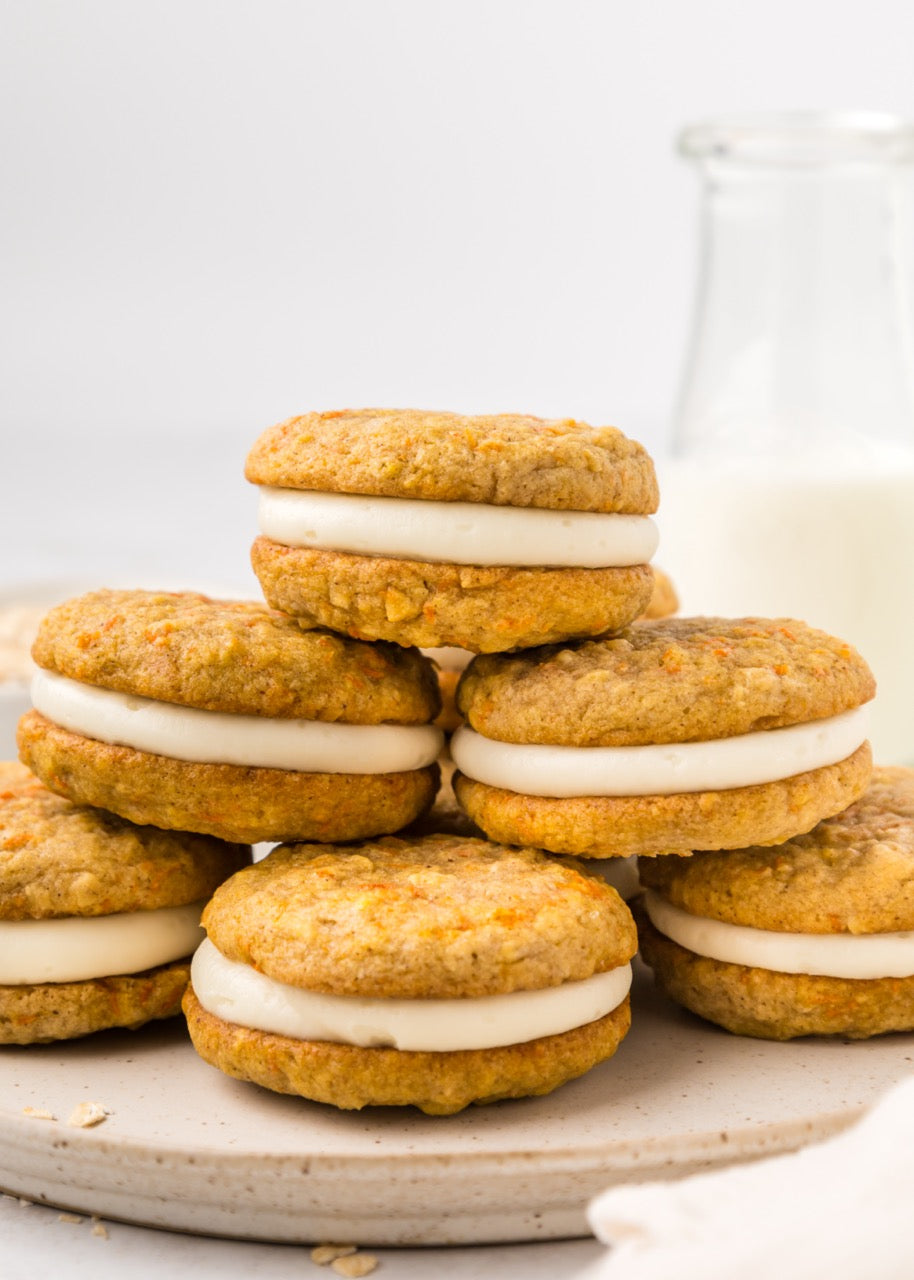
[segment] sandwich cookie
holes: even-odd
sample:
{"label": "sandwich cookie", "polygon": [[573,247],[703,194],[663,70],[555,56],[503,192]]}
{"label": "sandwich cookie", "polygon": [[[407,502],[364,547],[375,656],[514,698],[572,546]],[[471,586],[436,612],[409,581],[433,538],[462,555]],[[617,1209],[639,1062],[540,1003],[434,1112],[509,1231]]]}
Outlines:
{"label": "sandwich cookie", "polygon": [[636,935],[631,913],[611,887],[580,869],[560,864],[535,850],[505,848],[480,840],[440,835],[411,840],[388,838],[339,851],[313,845],[282,846],[223,885],[204,912],[208,938],[193,958],[192,981],[184,1002],[191,1037],[201,1057],[231,1076],[348,1110],[373,1105],[414,1105],[429,1114],[452,1114],[471,1104],[546,1093],[612,1055],[629,1027],[629,990]]}
{"label": "sandwich cookie", "polygon": [[651,855],[780,843],[846,807],[863,793],[872,770],[864,705],[874,694],[874,679],[860,656],[844,642],[793,620],[685,618],[635,624],[615,638],[474,659],[458,687],[458,707],[468,722],[451,739],[451,752],[459,770],[454,785],[459,802],[491,839],[588,857]]}
{"label": "sandwich cookie", "polygon": [[0,762],[0,1044],[26,1044],[68,1039],[111,1027],[136,1027],[148,1021],[176,1015],[189,978],[190,958],[203,936],[199,925],[202,906],[220,883],[250,860],[250,849],[205,837],[134,826],[110,813],[76,805],[50,792],[22,764]]}
{"label": "sandwich cookie", "polygon": [[643,448],[614,428],[512,415],[469,417],[446,413],[368,409],[304,415],[275,426],[259,438],[247,460],[246,477],[261,488],[259,537],[252,549],[252,562],[269,604],[297,617],[303,627],[324,626],[360,638],[423,646],[457,646],[476,652],[500,651],[616,630],[640,614],[652,596],[653,580],[648,562],[657,546],[657,529],[649,517],[659,501],[653,463]]}
{"label": "sandwich cookie", "polygon": [[20,721],[18,741],[22,760],[52,789],[73,800],[105,808],[135,822],[203,833],[246,843],[296,838],[340,842],[400,829],[429,807],[437,787],[442,732],[428,723],[440,707],[432,665],[418,653],[390,645],[369,645],[323,632],[303,632],[294,621],[257,604],[211,600],[201,595],[102,590],[60,605],[45,617],[32,653],[40,668],[33,684],[33,710]]}
{"label": "sandwich cookie", "polygon": [[885,1032],[914,1030],[914,771],[901,768],[877,768],[867,794],[849,809],[775,849],[749,848],[725,854],[701,851],[689,859],[657,858],[641,864],[645,892],[639,923],[642,953],[663,990],[683,1006],[735,1033],[779,1040],[800,1036],[837,1034],[856,1039]]}

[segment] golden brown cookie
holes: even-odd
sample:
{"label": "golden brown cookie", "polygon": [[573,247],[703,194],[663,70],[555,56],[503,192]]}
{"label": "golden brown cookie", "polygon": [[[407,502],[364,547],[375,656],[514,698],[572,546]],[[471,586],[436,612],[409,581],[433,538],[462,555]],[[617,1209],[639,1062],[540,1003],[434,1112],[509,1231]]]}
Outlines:
{"label": "golden brown cookie", "polygon": [[[504,848],[471,838],[436,835],[422,838],[376,840],[338,852],[314,845],[283,846],[221,887],[206,910],[207,944],[194,960],[193,989],[185,1003],[192,1037],[201,1055],[230,1075],[346,1108],[411,1103],[432,1114],[448,1114],[474,1102],[548,1091],[612,1054],[628,1027],[628,964],[636,944],[632,917],[614,889],[582,869],[550,860],[537,850]],[[308,1000],[305,1023],[273,1025],[265,1011],[304,998]],[[343,1017],[345,1032],[337,1029],[333,1017]]]}
{"label": "golden brown cookie", "polygon": [[780,843],[846,807],[861,795],[870,776],[871,762],[862,707],[874,694],[874,680],[865,663],[848,644],[793,620],[692,618],[636,623],[614,638],[475,658],[460,681],[456,703],[468,723],[453,736],[450,749],[460,771],[453,784],[461,805],[490,838],[590,857],[664,854]]}
{"label": "golden brown cookie", "polygon": [[250,851],[208,837],[136,825],[102,809],[74,804],[49,790],[19,762],[0,762],[0,920],[25,920],[74,916],[87,917],[173,906],[208,898],[223,879],[249,861]]}
{"label": "golden brown cookie", "polygon": [[44,616],[33,649],[34,660],[43,668],[92,686],[210,711],[360,724],[425,723],[437,713],[433,671],[419,654],[392,644],[360,645],[326,632],[303,632],[289,617],[253,602],[216,600],[198,594],[103,589],[65,601]]}
{"label": "golden brown cookie", "polygon": [[429,1115],[451,1115],[471,1105],[548,1093],[611,1057],[628,1031],[631,1019],[629,997],[604,1017],[561,1034],[482,1051],[420,1052],[318,1041],[304,1041],[250,1029],[214,1017],[203,1008],[189,986],[183,1004],[193,1044],[202,1057],[228,1075],[284,1094],[294,1094],[344,1109],[360,1109],[366,1106],[415,1106]]}
{"label": "golden brown cookie", "polygon": [[365,409],[312,413],[292,418],[265,431],[252,448],[246,463],[245,476],[253,484],[309,490],[607,513],[648,514],[656,510],[659,498],[654,467],[643,447],[612,426],[594,428],[572,420],[545,420],[527,415],[465,415],[415,410]]}
{"label": "golden brown cookie", "polygon": [[102,1030],[117,1028],[135,1029],[149,1022],[179,1015],[190,974],[190,959],[156,967],[141,973],[70,982],[0,985],[0,1044],[36,1044],[76,1038]]}
{"label": "golden brown cookie", "polygon": [[176,1015],[189,973],[189,956],[199,942],[200,907],[220,883],[250,860],[250,848],[200,836],[133,826],[113,814],[73,804],[50,792],[19,763],[3,762],[0,771],[0,1043],[30,1043],[70,1038],[113,1026],[135,1027],[149,1020]]}
{"label": "golden brown cookie", "polygon": [[728,853],[701,852],[688,859],[659,858],[641,864],[642,883],[648,891],[638,913],[642,953],[665,992],[687,1008],[737,1033],[782,1040],[802,1035],[839,1034],[854,1038],[914,1028],[914,892],[914,770],[877,767],[870,790],[850,808],[775,849],[747,848]]}
{"label": "golden brown cookie", "polygon": [[483,653],[522,648],[565,638],[617,630],[641,612],[653,592],[649,565],[601,569],[480,567],[351,555],[339,552],[292,547],[261,537],[252,546],[252,565],[270,605],[296,617],[302,627],[325,627],[364,640],[394,640],[400,644],[427,647],[453,645]]}
{"label": "golden brown cookie", "polygon": [[[654,544],[646,516],[657,508],[654,468],[643,448],[613,428],[511,415],[474,417],[417,411],[366,410],[304,415],[266,431],[249,454],[246,477],[262,487],[261,536],[254,542],[251,561],[269,603],[296,617],[303,627],[326,627],[359,638],[425,646],[455,645],[477,652],[496,652],[617,629],[641,613],[651,598],[653,579],[648,563]],[[326,526],[324,507],[313,509],[316,498],[332,496],[356,513],[368,498],[384,508],[370,518],[370,533],[356,535],[353,520],[335,516]],[[572,520],[597,521],[600,551],[584,554],[575,538],[559,554],[559,539]],[[615,541],[620,522],[644,526],[626,551]],[[385,514],[404,505],[408,508],[406,541],[399,526],[393,531]],[[529,548],[529,521],[543,528],[536,553]],[[413,530],[436,529],[434,548]],[[486,521],[484,536],[466,532],[474,522]],[[282,499],[282,515],[264,505]]]}
{"label": "golden brown cookie", "polygon": [[18,738],[21,758],[54,790],[75,801],[109,809],[133,821],[251,843],[287,839],[342,841],[398,830],[430,806],[439,778],[434,761],[441,744],[441,732],[428,724],[438,711],[439,699],[433,668],[420,654],[391,645],[370,645],[322,632],[304,632],[293,621],[262,606],[182,594],[99,591],[57,607],[44,620],[33,652],[41,670],[32,691],[36,709],[21,720]]}

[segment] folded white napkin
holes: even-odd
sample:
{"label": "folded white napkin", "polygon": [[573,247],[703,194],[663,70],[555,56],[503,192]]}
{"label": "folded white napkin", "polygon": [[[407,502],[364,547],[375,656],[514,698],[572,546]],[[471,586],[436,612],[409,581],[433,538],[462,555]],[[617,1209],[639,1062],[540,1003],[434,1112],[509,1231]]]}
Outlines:
{"label": "folded white napkin", "polygon": [[914,1279],[914,1076],[890,1090],[861,1120],[838,1136],[798,1152],[671,1182],[616,1187],[602,1194],[589,1206],[588,1217],[597,1237],[613,1248],[585,1273],[587,1280],[908,1280]]}

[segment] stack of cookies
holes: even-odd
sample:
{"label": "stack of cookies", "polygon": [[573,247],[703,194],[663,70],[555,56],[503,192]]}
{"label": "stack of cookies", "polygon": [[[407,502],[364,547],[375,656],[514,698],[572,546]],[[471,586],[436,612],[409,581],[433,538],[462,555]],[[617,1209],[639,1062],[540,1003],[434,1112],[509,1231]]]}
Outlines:
{"label": "stack of cookies", "polygon": [[[305,415],[266,431],[249,454],[246,476],[260,488],[260,531],[251,555],[268,606],[144,592],[95,592],[51,611],[37,638],[34,709],[20,725],[21,758],[58,794],[152,827],[240,844],[284,842],[261,862],[235,872],[215,893],[202,918],[209,940],[197,951],[184,1007],[197,1051],[227,1074],[342,1107],[408,1103],[440,1115],[479,1101],[546,1092],[612,1055],[627,1030],[635,924],[627,907],[599,872],[640,856],[653,890],[639,909],[649,958],[675,998],[702,985],[693,972],[741,962],[702,952],[693,932],[665,932],[676,911],[762,932],[793,929],[804,910],[732,912],[740,866],[754,864],[785,900],[792,876],[776,878],[795,841],[861,799],[872,774],[864,710],[875,689],[865,662],[845,643],[797,621],[668,618],[676,599],[652,568],[658,489],[649,455],[616,429],[519,417],[367,410]],[[439,783],[440,701],[435,669],[419,647],[471,660],[457,687],[454,789],[467,817],[430,809]],[[745,980],[729,972],[694,1008],[710,1017]],[[831,932],[853,931],[863,887],[854,882],[853,910],[828,919]],[[703,864],[711,890],[696,895],[680,886]],[[741,1030],[773,1025],[742,1010],[725,1024]],[[861,931],[880,933],[891,914],[875,915]],[[682,937],[694,945],[685,979]]]}
{"label": "stack of cookies", "polygon": [[[205,918],[210,940],[197,956],[186,1006],[192,1037],[203,1056],[231,1074],[345,1107],[410,1102],[433,1114],[453,1112],[475,1101],[546,1092],[611,1055],[629,1027],[629,989],[636,934],[630,913],[610,885],[574,866],[559,867],[537,849],[518,850],[470,836],[431,833],[332,851],[313,844],[282,848],[217,894]],[[370,412],[307,415],[267,431],[248,456],[247,477],[261,487],[260,528],[251,557],[268,603],[305,629],[326,628],[363,642],[491,653],[618,629],[646,609],[655,587],[649,562],[658,538],[650,515],[658,502],[653,467],[643,449],[614,429],[507,416],[466,419],[453,414]]]}

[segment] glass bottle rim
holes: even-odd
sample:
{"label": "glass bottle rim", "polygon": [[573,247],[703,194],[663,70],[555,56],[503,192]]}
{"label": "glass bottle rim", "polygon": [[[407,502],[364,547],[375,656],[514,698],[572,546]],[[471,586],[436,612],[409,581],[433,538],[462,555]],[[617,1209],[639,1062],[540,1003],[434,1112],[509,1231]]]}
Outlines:
{"label": "glass bottle rim", "polygon": [[797,111],[744,113],[721,116],[686,126],[677,137],[677,150],[686,158],[701,161],[728,161],[749,166],[808,168],[865,163],[896,163],[914,160],[914,122],[888,112],[858,111]]}

